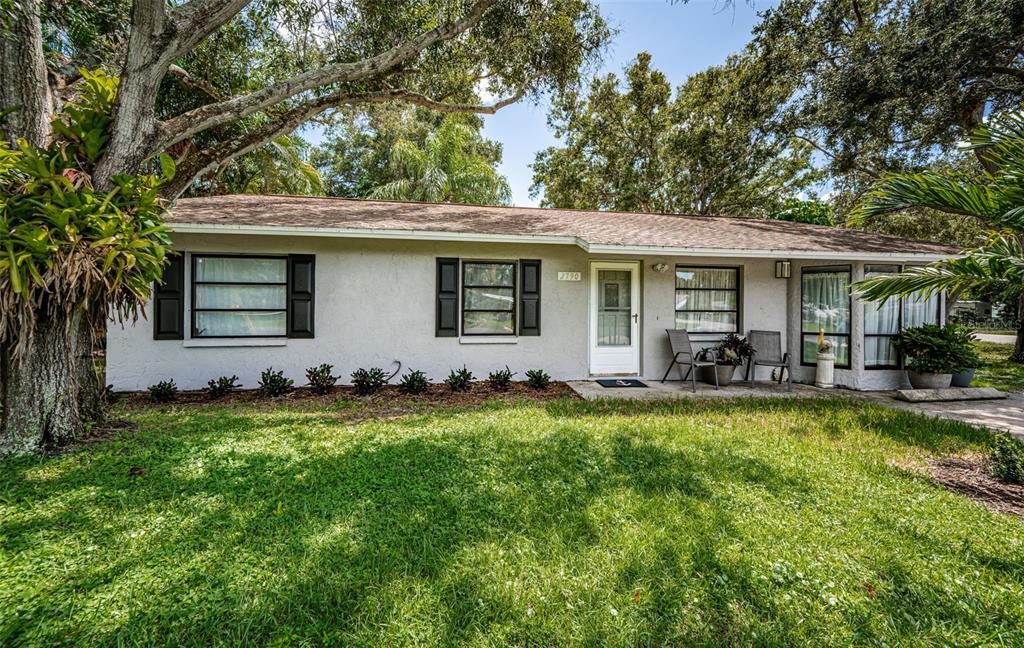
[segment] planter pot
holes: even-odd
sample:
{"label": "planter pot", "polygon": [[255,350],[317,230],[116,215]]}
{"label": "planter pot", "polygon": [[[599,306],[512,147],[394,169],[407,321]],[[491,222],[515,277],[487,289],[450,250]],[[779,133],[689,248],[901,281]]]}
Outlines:
{"label": "planter pot", "polygon": [[976,371],[976,368],[970,368],[960,373],[954,374],[952,376],[951,387],[970,387],[972,381]]}
{"label": "planter pot", "polygon": [[908,377],[912,387],[915,389],[939,389],[951,387],[952,374],[928,373],[921,373],[912,371],[908,371]]}
{"label": "planter pot", "polygon": [[815,386],[822,388],[834,388],[834,377],[835,355],[832,353],[818,353],[816,357],[817,362],[815,380]]}
{"label": "planter pot", "polygon": [[734,365],[717,365],[713,367],[697,367],[698,373],[697,378],[703,382],[714,385],[715,381],[714,373],[718,373],[718,386],[726,386],[731,384],[736,368]]}

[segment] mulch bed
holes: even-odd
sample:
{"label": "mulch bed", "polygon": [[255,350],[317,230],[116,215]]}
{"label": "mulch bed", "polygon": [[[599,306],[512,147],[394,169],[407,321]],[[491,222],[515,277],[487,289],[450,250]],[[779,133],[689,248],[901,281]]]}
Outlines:
{"label": "mulch bed", "polygon": [[493,401],[528,401],[543,402],[565,398],[579,398],[566,383],[554,382],[545,390],[532,389],[526,382],[512,382],[507,391],[497,391],[484,381],[473,384],[468,392],[454,392],[445,384],[431,384],[423,394],[406,394],[394,385],[388,385],[373,395],[359,395],[352,386],[337,386],[325,394],[316,394],[306,388],[297,388],[279,397],[267,397],[257,390],[237,390],[217,399],[211,399],[204,390],[180,391],[172,403],[154,403],[147,392],[122,392],[114,395],[113,402],[126,408],[161,408],[171,406],[220,406],[236,404],[273,407],[284,404],[315,408],[323,408],[345,401],[364,406],[362,409],[377,410],[390,413],[397,409],[414,411],[424,409],[474,406]]}
{"label": "mulch bed", "polygon": [[980,456],[951,457],[927,460],[927,469],[932,478],[947,489],[960,493],[994,511],[1024,517],[1024,485],[1006,484],[997,480],[987,472],[984,458]]}

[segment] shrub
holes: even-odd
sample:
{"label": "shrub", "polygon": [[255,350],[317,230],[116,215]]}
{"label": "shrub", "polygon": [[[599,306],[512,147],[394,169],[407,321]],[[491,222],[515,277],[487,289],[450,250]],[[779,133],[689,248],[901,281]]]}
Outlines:
{"label": "shrub", "polygon": [[906,365],[911,371],[926,373],[956,373],[979,365],[979,359],[973,347],[973,334],[969,329],[955,325],[942,326],[931,324],[905,329],[892,338],[893,347],[908,358]]}
{"label": "shrub", "polygon": [[550,385],[551,381],[550,375],[542,369],[533,369],[526,372],[527,381],[530,387],[541,390],[547,389]]}
{"label": "shrub", "polygon": [[317,394],[324,394],[330,391],[332,387],[336,384],[338,377],[332,375],[333,365],[324,363],[315,367],[306,368],[306,376],[310,389]]}
{"label": "shrub", "polygon": [[387,383],[388,379],[387,375],[382,368],[373,367],[369,369],[359,368],[351,374],[352,383],[357,393],[363,395],[367,395],[372,394],[378,391]]}
{"label": "shrub", "polygon": [[1007,433],[1000,433],[995,436],[993,445],[988,456],[989,468],[992,475],[997,479],[1005,483],[1024,484],[1024,444],[1017,440]]}
{"label": "shrub", "polygon": [[733,366],[740,366],[753,355],[754,351],[750,343],[744,338],[734,333],[730,333],[715,345],[698,353],[698,359],[705,361],[714,360],[718,365]]}
{"label": "shrub", "polygon": [[294,383],[293,379],[283,377],[283,371],[275,371],[270,367],[262,372],[258,388],[265,395],[273,397],[281,396],[291,390]]}
{"label": "shrub", "polygon": [[424,372],[416,370],[409,372],[402,376],[399,387],[403,392],[411,394],[420,394],[427,390],[429,384]]}
{"label": "shrub", "polygon": [[469,391],[474,375],[465,366],[461,369],[458,370],[452,369],[444,382],[448,385],[453,392],[462,392]]}
{"label": "shrub", "polygon": [[150,399],[159,403],[166,403],[175,400],[178,389],[173,379],[171,380],[162,381],[148,387],[149,395]]}
{"label": "shrub", "polygon": [[220,398],[240,387],[241,385],[237,383],[238,379],[236,374],[231,376],[223,376],[210,380],[206,389],[207,395],[212,399]]}
{"label": "shrub", "polygon": [[498,391],[507,391],[509,388],[514,374],[507,366],[502,370],[495,371],[488,374],[488,381],[491,387]]}

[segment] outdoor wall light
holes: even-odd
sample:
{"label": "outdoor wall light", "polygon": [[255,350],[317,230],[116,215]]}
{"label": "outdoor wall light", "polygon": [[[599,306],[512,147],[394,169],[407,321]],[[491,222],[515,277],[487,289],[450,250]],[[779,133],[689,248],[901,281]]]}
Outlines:
{"label": "outdoor wall light", "polygon": [[777,260],[775,264],[775,277],[779,279],[787,279],[791,277],[791,261],[787,260]]}
{"label": "outdoor wall light", "polygon": [[665,273],[669,269],[669,265],[665,263],[657,263],[652,265],[653,270],[659,273]]}

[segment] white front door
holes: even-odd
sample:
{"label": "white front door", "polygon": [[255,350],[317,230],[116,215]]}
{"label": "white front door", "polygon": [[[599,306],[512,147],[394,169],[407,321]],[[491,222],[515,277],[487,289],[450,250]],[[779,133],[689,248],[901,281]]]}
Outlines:
{"label": "white front door", "polygon": [[590,309],[590,370],[593,375],[639,374],[640,326],[639,264],[619,262],[592,262],[590,270],[591,286]]}

